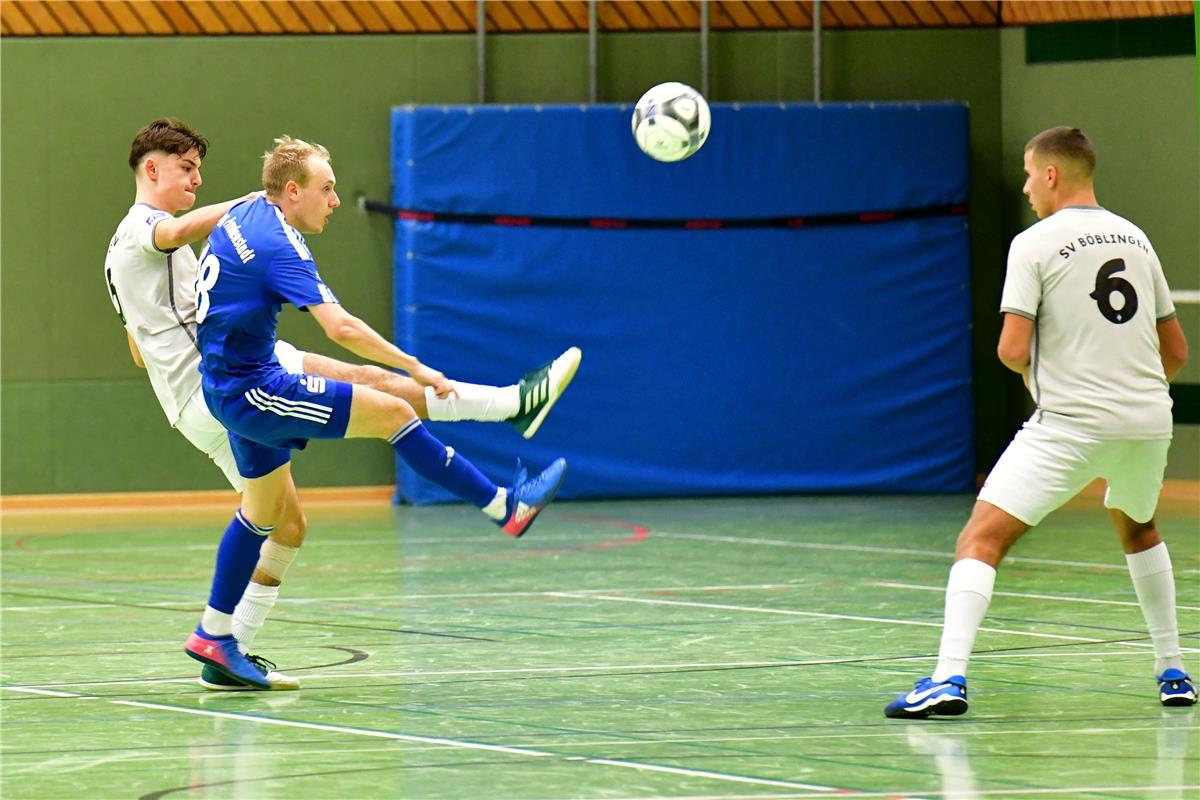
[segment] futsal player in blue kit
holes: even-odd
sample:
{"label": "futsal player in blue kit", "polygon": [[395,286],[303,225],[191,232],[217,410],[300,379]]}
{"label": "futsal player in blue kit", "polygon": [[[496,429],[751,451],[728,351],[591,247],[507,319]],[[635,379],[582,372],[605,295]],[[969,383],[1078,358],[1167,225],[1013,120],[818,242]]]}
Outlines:
{"label": "futsal player in blue kit", "polygon": [[368,387],[284,370],[275,355],[277,316],[285,302],[310,313],[331,340],[363,358],[403,370],[442,396],[455,390],[445,376],[406,353],[345,310],[321,278],[302,234],[320,234],[339,203],[328,150],[284,135],[264,157],[263,196],[234,205],[216,226],[200,259],[197,283],[197,342],[200,349],[203,394],[210,411],[226,427],[239,472],[246,480],[243,501],[220,542],[210,597],[199,626],[184,645],[188,655],[260,690],[271,688],[265,676],[240,652],[232,633],[232,613],[251,576],[261,544],[283,512],[285,499],[292,494],[291,450],[303,448],[309,439],[378,438],[387,440],[413,471],[478,507],[510,536],[520,537],[557,493],[567,465],[561,457],[531,480],[520,467],[512,487],[497,486],[462,456],[430,434],[407,401]]}

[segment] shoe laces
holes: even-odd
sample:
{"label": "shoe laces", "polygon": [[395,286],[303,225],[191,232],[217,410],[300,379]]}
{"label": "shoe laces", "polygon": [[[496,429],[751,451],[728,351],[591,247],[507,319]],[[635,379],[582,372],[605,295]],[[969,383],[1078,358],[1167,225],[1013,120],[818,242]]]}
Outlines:
{"label": "shoe laces", "polygon": [[277,664],[264,657],[250,654],[246,654],[246,659],[265,675],[276,669]]}

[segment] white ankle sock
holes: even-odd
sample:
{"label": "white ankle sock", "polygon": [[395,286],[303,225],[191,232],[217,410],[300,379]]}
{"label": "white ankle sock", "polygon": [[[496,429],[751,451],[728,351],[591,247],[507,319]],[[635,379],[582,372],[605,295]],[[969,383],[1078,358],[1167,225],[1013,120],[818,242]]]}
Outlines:
{"label": "white ankle sock", "polygon": [[1183,670],[1176,612],[1176,593],[1170,557],[1165,543],[1161,542],[1147,550],[1133,554],[1126,554],[1126,560],[1138,600],[1152,640],[1156,658],[1156,676],[1171,668]]}
{"label": "white ankle sock", "polygon": [[493,520],[498,521],[504,520],[506,515],[508,491],[505,487],[498,487],[496,494],[490,503],[486,506],[482,508],[483,513]]}
{"label": "white ankle sock", "polygon": [[517,415],[519,408],[519,390],[517,385],[502,387],[479,385],[454,381],[457,396],[439,397],[431,387],[424,388],[428,417],[432,421],[460,421],[464,420],[487,421],[504,421]]}
{"label": "white ankle sock", "polygon": [[210,606],[206,606],[202,614],[201,625],[202,630],[211,636],[225,636],[231,633],[232,618],[230,614],[218,611]]}
{"label": "white ankle sock", "polygon": [[248,651],[278,598],[280,587],[250,582],[236,608],[233,617],[232,631],[239,644],[239,649],[244,653]]}
{"label": "white ankle sock", "polygon": [[990,565],[975,559],[963,559],[956,562],[951,569],[946,589],[944,623],[937,665],[932,677],[936,681],[942,681],[954,675],[964,675],[978,629],[986,613],[991,598],[996,572]]}

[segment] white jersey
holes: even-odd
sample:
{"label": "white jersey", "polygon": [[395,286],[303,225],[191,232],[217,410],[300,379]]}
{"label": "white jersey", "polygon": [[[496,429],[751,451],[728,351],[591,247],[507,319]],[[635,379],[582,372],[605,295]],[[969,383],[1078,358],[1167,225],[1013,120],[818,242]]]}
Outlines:
{"label": "white jersey", "polygon": [[1156,325],[1176,315],[1160,263],[1144,232],[1130,222],[1100,207],[1066,207],[1014,237],[1010,250],[1000,310],[1035,320],[1028,384],[1038,407],[1031,420],[1094,440],[1171,438],[1172,431],[1171,401],[1160,354]]}
{"label": "white jersey", "polygon": [[105,273],[111,298],[122,321],[141,353],[155,394],[171,425],[175,425],[185,404],[200,389],[199,354],[195,341],[196,284],[197,260],[191,248],[185,245],[171,252],[161,251],[155,246],[153,232],[157,224],[172,215],[141,203],[132,206],[117,228],[109,246],[105,264]]}

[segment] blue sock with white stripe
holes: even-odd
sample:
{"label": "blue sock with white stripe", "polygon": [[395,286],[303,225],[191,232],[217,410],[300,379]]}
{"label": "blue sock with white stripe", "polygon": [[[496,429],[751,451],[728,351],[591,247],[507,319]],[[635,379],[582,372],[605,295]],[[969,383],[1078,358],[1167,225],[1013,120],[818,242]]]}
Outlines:
{"label": "blue sock with white stripe", "polygon": [[489,505],[496,496],[498,489],[497,485],[485,477],[473,464],[437,439],[422,425],[420,419],[413,419],[388,440],[404,462],[418,474],[482,509]]}
{"label": "blue sock with white stripe", "polygon": [[208,606],[219,612],[232,615],[248,584],[256,566],[262,544],[274,528],[257,526],[247,520],[239,508],[222,538],[217,552],[215,569]]}

